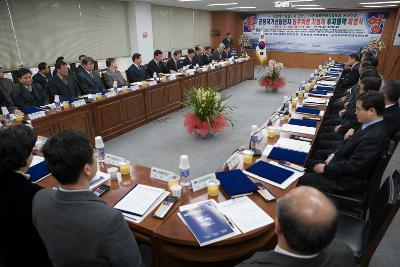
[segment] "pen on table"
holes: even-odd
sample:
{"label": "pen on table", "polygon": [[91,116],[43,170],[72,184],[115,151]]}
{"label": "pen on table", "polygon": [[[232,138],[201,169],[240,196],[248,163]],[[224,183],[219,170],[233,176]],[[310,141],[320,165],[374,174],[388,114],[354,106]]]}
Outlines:
{"label": "pen on table", "polygon": [[233,224],[230,220],[226,215],[223,215],[228,222],[231,227],[234,228],[235,228]]}

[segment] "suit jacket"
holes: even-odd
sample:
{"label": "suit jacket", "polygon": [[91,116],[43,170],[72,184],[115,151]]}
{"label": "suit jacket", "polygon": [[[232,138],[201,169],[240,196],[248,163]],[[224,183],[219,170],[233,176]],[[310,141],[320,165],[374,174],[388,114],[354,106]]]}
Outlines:
{"label": "suit jacket", "polygon": [[60,99],[60,101],[64,101],[71,98],[76,98],[81,95],[81,93],[77,82],[72,74],[69,74],[66,79],[67,83],[67,84],[64,83],[61,78],[57,75],[56,75],[49,79],[49,85],[48,83],[49,90],[52,96],[57,95],[59,95]]}
{"label": "suit jacket", "polygon": [[93,78],[86,70],[78,73],[78,78],[81,89],[82,90],[84,94],[92,94],[102,92],[106,91],[103,83],[99,75],[96,71],[92,71]]}
{"label": "suit jacket", "polygon": [[347,89],[355,85],[358,81],[360,76],[359,72],[359,68],[360,64],[357,62],[356,64],[349,69],[344,71],[343,72],[341,77],[338,83],[338,87],[342,88],[343,89]]}
{"label": "suit jacket", "polygon": [[117,81],[118,87],[121,87],[129,84],[123,77],[120,71],[118,70],[115,71],[115,72],[108,69],[104,72],[103,73],[103,79],[105,84],[107,88],[112,88],[113,86],[113,82],[116,81]]}
{"label": "suit jacket", "polygon": [[354,257],[352,252],[348,246],[342,242],[333,240],[330,245],[323,250],[315,257],[306,259],[293,257],[272,251],[262,252],[257,252],[250,258],[235,266],[238,267],[285,267],[345,267],[343,266],[349,267],[356,266]]}
{"label": "suit jacket", "polygon": [[39,235],[33,225],[32,220],[32,201],[35,195],[42,188],[37,185],[30,182],[27,178],[20,174],[13,172],[0,171],[0,176],[2,180],[2,185],[5,189],[0,195],[0,204],[2,213],[2,217],[0,221],[0,226],[2,230],[1,237],[2,248],[0,251],[0,266],[8,267],[13,266],[17,267],[22,266],[45,266],[45,263],[49,261],[46,249]]}
{"label": "suit jacket", "polygon": [[193,58],[193,59],[195,63],[194,65],[199,64],[197,65],[202,66],[206,64],[204,61],[204,55],[200,54],[199,56],[199,54],[195,54]]}
{"label": "suit jacket", "polygon": [[212,55],[209,55],[205,54],[204,53],[203,58],[204,65],[210,64],[212,61]]}
{"label": "suit jacket", "polygon": [[222,42],[225,46],[232,46],[233,44],[233,40],[231,39],[228,40],[227,38],[224,38]]}
{"label": "suit jacket", "polygon": [[29,92],[26,88],[26,87],[22,85],[18,85],[18,86],[14,88],[11,94],[13,101],[14,105],[19,109],[42,106],[43,105],[49,104],[49,100],[47,96],[39,84],[32,83],[32,92]]}
{"label": "suit jacket", "polygon": [[86,70],[84,68],[82,65],[78,65],[80,66],[76,67],[76,72],[78,73]]}
{"label": "suit jacket", "polygon": [[222,53],[224,59],[227,59],[231,57],[230,54],[229,52],[228,54],[228,52],[224,50]]}
{"label": "suit jacket", "polygon": [[218,50],[215,50],[213,54],[212,55],[212,60],[219,61],[224,59],[224,57],[223,53],[219,53]]}
{"label": "suit jacket", "polygon": [[33,78],[33,82],[36,83],[40,84],[42,88],[42,89],[46,91],[47,89],[48,81],[51,76],[52,78],[51,73],[49,76],[45,77],[38,72],[38,73],[35,74],[32,78]]}
{"label": "suit jacket", "polygon": [[147,72],[149,77],[153,77],[154,73],[154,72],[158,74],[159,73],[169,73],[166,67],[163,62],[159,62],[159,64],[156,63],[154,59],[150,61],[147,66]]}
{"label": "suit jacket", "polygon": [[130,83],[139,82],[145,80],[149,78],[147,73],[142,65],[140,65],[138,69],[133,63],[128,69],[126,72],[128,82]]}
{"label": "suit jacket", "polygon": [[90,267],[91,266],[117,266],[121,267],[138,266],[143,266],[142,258],[137,244],[132,233],[122,215],[119,211],[107,205],[91,191],[65,192],[59,190],[47,189],[41,191],[34,197],[32,206],[33,222],[47,249],[49,257],[55,267],[80,266]]}
{"label": "suit jacket", "polygon": [[194,56],[190,62],[190,60],[187,55],[183,61],[183,66],[189,66],[189,68],[193,68],[196,64],[196,61],[194,60]]}
{"label": "suit jacket", "polygon": [[166,68],[168,71],[169,73],[172,70],[177,71],[183,67],[183,62],[180,60],[175,63],[174,59],[172,57],[167,61]]}
{"label": "suit jacket", "polygon": [[4,94],[4,93],[1,89],[0,92],[0,106],[3,107],[7,107],[7,108],[11,114],[12,110],[13,111],[12,103],[10,103]]}
{"label": "suit jacket", "polygon": [[346,194],[355,195],[365,190],[368,185],[369,178],[381,156],[384,150],[387,148],[389,141],[384,121],[380,121],[369,126],[363,130],[361,128],[356,131],[353,136],[346,141],[338,150],[334,152],[334,156],[330,163],[325,165],[324,176],[331,181],[330,187],[334,191]]}
{"label": "suit jacket", "polygon": [[12,102],[11,93],[14,88],[14,87],[18,86],[11,80],[6,78],[0,78],[0,90],[3,91],[4,94],[7,99],[11,104]]}
{"label": "suit jacket", "polygon": [[399,103],[395,103],[395,104],[385,109],[382,115],[383,116],[387,131],[389,138],[393,138],[396,133],[400,130],[400,112]]}

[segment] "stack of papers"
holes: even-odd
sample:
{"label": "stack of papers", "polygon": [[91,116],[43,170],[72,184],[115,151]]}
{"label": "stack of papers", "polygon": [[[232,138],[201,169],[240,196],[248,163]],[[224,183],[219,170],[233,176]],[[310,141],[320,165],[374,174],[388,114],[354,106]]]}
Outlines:
{"label": "stack of papers", "polygon": [[109,179],[109,175],[106,173],[99,171],[97,171],[96,176],[89,181],[89,189],[93,190],[92,189],[98,186]]}
{"label": "stack of papers", "polygon": [[332,81],[320,80],[322,81],[317,81],[317,85],[318,84],[329,86],[334,86],[336,85],[336,81]]}
{"label": "stack of papers", "polygon": [[316,128],[314,127],[301,126],[297,125],[287,124],[283,124],[281,130],[283,131],[297,133],[311,135],[315,135],[316,131]]}
{"label": "stack of papers", "polygon": [[309,152],[311,148],[311,144],[309,142],[305,141],[298,140],[286,138],[281,137],[275,144],[275,145],[273,146],[278,147],[285,149],[291,150],[308,153]]}
{"label": "stack of papers", "polygon": [[169,192],[161,188],[154,187],[141,184],[138,184],[123,198],[113,207],[121,211],[125,218],[136,223],[140,222],[156,207],[169,195]]}
{"label": "stack of papers", "polygon": [[313,97],[306,97],[308,98],[304,99],[303,104],[312,104],[323,105],[327,105],[328,100],[323,98]]}

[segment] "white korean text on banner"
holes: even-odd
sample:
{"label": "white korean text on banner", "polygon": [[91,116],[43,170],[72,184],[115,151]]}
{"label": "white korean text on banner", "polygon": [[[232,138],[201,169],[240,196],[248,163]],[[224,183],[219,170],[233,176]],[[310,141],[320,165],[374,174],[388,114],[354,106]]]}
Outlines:
{"label": "white korean text on banner", "polygon": [[379,38],[383,30],[386,14],[377,12],[323,12],[319,13],[264,13],[248,15],[244,16],[244,33],[250,37],[252,48],[257,48],[259,33],[263,30],[266,36],[267,50],[291,52],[322,53],[347,54],[359,52],[361,48],[367,46],[369,41],[372,37]]}

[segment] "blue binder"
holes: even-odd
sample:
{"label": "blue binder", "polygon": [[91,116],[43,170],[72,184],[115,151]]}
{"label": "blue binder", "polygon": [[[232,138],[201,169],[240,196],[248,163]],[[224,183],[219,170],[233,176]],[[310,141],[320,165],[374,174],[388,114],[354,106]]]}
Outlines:
{"label": "blue binder", "polygon": [[328,91],[333,91],[334,89],[334,88],[330,86],[318,85],[316,87],[317,90]]}
{"label": "blue binder", "polygon": [[281,184],[287,180],[290,176],[294,174],[294,172],[274,165],[264,161],[258,161],[257,163],[246,169],[246,171],[279,184]]}
{"label": "blue binder", "polygon": [[35,182],[48,175],[50,172],[46,164],[45,165],[45,161],[43,161],[29,168],[27,172],[30,176],[30,181],[34,183]]}
{"label": "blue binder", "polygon": [[326,95],[329,93],[325,91],[323,91],[312,90],[308,93],[322,95]]}
{"label": "blue binder", "polygon": [[300,165],[304,165],[307,159],[308,154],[303,152],[296,151],[285,149],[280,148],[278,147],[274,147],[271,151],[268,156],[269,159],[280,160],[287,161],[296,164]]}
{"label": "blue binder", "polygon": [[26,108],[22,109],[22,112],[28,114],[29,114],[42,111],[43,109],[38,108],[34,107],[30,107],[32,108]]}
{"label": "blue binder", "polygon": [[319,109],[309,108],[301,107],[297,107],[295,111],[298,113],[311,114],[315,115],[319,115],[320,114],[320,110]]}
{"label": "blue binder", "polygon": [[216,175],[217,178],[220,182],[222,187],[227,194],[232,198],[250,194],[257,191],[258,187],[240,170],[230,170],[232,171],[221,172],[217,172]]}
{"label": "blue binder", "polygon": [[315,127],[317,126],[317,122],[312,120],[292,119],[294,118],[290,119],[289,124],[294,125],[304,126],[309,127]]}

